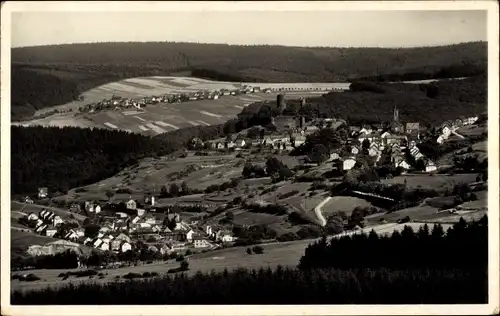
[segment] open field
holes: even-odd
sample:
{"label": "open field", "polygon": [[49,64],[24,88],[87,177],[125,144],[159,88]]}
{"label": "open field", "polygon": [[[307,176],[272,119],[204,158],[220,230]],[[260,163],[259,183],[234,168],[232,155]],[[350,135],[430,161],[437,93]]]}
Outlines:
{"label": "open field", "polygon": [[424,201],[421,205],[400,210],[390,213],[381,213],[370,215],[365,218],[369,224],[377,224],[382,219],[388,222],[393,223],[408,216],[412,220],[416,222],[427,222],[454,223],[458,221],[462,215],[465,220],[480,219],[486,212],[488,202],[486,191],[474,192],[479,200],[466,202],[456,207],[458,209],[464,209],[471,210],[460,214],[452,214],[447,211],[440,211],[438,208],[427,205]]}
{"label": "open field", "polygon": [[[158,196],[162,185],[168,186],[173,182],[180,184],[184,181],[191,189],[206,189],[209,185],[222,183],[228,181],[233,177],[237,177],[241,176],[244,160],[240,158],[235,158],[235,155],[218,155],[216,156],[189,156],[185,158],[173,160],[169,160],[165,157],[159,158],[148,158],[143,160],[137,165],[125,169],[116,175],[93,184],[80,188],[70,190],[66,195],[57,198],[61,200],[72,200],[83,201],[87,199],[94,199],[98,198],[107,200],[105,193],[108,190],[112,190],[123,187],[127,187],[134,192],[142,192],[137,194],[117,194],[110,199],[112,200],[128,199],[131,195],[132,198],[143,198],[143,192],[155,192]],[[183,176],[179,176],[180,172],[184,172]],[[161,203],[160,199],[157,203]]]}
{"label": "open field", "polygon": [[267,84],[252,83],[247,85],[252,87],[257,86],[264,88],[268,87],[276,91],[272,93],[256,93],[233,96],[223,96],[216,100],[202,100],[185,102],[177,104],[160,104],[150,105],[140,110],[135,110],[126,109],[114,111],[104,111],[75,116],[75,113],[80,106],[100,101],[104,99],[110,99],[113,95],[135,99],[147,96],[162,95],[170,93],[185,93],[203,90],[235,89],[239,87],[240,83],[220,82],[188,77],[146,77],[144,78],[131,78],[101,86],[83,93],[85,101],[76,101],[66,104],[39,110],[35,115],[40,115],[55,110],[70,110],[74,112],[55,114],[47,117],[15,124],[26,126],[34,125],[55,126],[97,127],[102,128],[116,129],[153,136],[180,128],[201,125],[208,125],[221,124],[234,117],[245,107],[252,103],[267,100],[275,100],[278,89],[283,89],[287,96],[294,99],[304,96],[317,96],[333,89],[348,89],[349,83],[313,83]]}
{"label": "open field", "polygon": [[359,198],[355,197],[343,196],[333,196],[322,208],[322,212],[323,216],[328,217],[328,215],[339,212],[344,212],[348,216],[350,216],[353,210],[357,207],[370,207],[373,205],[366,200]]}
{"label": "open field", "polygon": [[399,176],[390,179],[381,179],[381,182],[385,184],[404,184],[406,178],[408,188],[419,188],[417,187],[440,189],[451,188],[455,185],[461,183],[466,183],[475,182],[477,174],[464,174],[446,175],[436,174],[432,176],[428,174],[407,174]]}
{"label": "open field", "polygon": [[44,209],[52,212],[60,217],[65,220],[69,220],[71,215],[77,220],[81,222],[86,218],[84,215],[69,212],[69,211],[57,208],[44,206],[43,205],[29,204],[13,201],[11,201],[11,213],[23,211],[21,212],[28,214],[32,212],[38,215],[40,211]]}

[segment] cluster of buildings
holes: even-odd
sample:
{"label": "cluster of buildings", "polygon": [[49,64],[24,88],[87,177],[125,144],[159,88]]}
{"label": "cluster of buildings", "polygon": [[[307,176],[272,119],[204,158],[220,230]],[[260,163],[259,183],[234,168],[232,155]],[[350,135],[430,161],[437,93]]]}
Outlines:
{"label": "cluster of buildings", "polygon": [[381,125],[375,126],[365,125],[361,127],[357,127],[353,126],[349,127],[350,132],[351,142],[349,154],[338,158],[341,162],[341,166],[342,170],[349,170],[353,168],[357,162],[356,157],[362,153],[364,144],[368,141],[369,145],[367,149],[369,156],[374,158],[375,164],[379,163],[383,155],[388,155],[391,165],[395,168],[400,168],[407,170],[412,167],[407,159],[408,155],[412,155],[415,161],[422,159],[426,167],[425,172],[431,172],[437,169],[433,161],[432,161],[419,152],[417,145],[421,141],[420,130],[420,124],[417,122],[410,122],[405,125],[400,122],[398,108],[394,107],[393,114],[393,118],[389,125],[385,127]]}
{"label": "cluster of buildings", "polygon": [[172,93],[161,96],[152,96],[139,99],[133,99],[114,96],[108,100],[103,100],[97,103],[93,103],[80,107],[78,111],[89,113],[106,109],[117,110],[121,109],[134,108],[140,109],[144,106],[161,103],[180,103],[188,101],[211,99],[215,100],[223,96],[246,94],[258,92],[271,93],[272,90],[269,88],[260,90],[260,87],[254,87],[242,86],[241,88],[232,90],[226,89],[215,90],[211,91],[205,90],[187,93]]}
{"label": "cluster of buildings", "polygon": [[81,207],[78,203],[71,205],[69,211],[73,213],[86,214],[94,225],[98,225],[98,232],[89,233],[86,228],[73,225],[63,228],[64,219],[50,211],[43,209],[39,214],[31,213],[27,215],[27,220],[33,224],[29,225],[34,227],[34,232],[44,236],[53,237],[84,245],[92,248],[104,251],[123,252],[134,249],[134,245],[139,241],[144,242],[151,251],[165,253],[183,251],[191,248],[198,249],[209,249],[216,248],[218,243],[226,243],[235,241],[232,233],[221,228],[207,227],[203,229],[197,226],[197,222],[189,222],[183,221],[178,213],[156,213],[155,196],[149,196],[144,199],[144,208],[137,207],[141,204],[131,198],[125,202],[125,211],[110,211],[105,209],[106,207],[93,202],[85,202]]}
{"label": "cluster of buildings", "polygon": [[456,136],[463,139],[465,137],[457,133],[458,129],[465,126],[473,125],[479,118],[478,116],[474,116],[466,117],[462,116],[454,120],[449,120],[440,125],[438,129],[438,133],[436,141],[438,144],[442,144],[452,136]]}
{"label": "cluster of buildings", "polygon": [[33,212],[28,214],[26,218],[30,224],[34,227],[34,232],[38,233],[38,234],[47,236],[52,238],[57,232],[57,227],[65,222],[64,220],[53,212],[43,209],[37,214]]}

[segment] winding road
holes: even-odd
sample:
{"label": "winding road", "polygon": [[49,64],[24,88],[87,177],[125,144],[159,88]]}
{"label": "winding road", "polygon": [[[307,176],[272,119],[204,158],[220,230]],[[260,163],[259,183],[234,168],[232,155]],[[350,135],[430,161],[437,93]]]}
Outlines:
{"label": "winding road", "polygon": [[321,208],[333,197],[329,196],[322,201],[314,208],[314,211],[317,217],[321,224],[321,226],[325,226],[327,222],[323,215],[321,211]]}

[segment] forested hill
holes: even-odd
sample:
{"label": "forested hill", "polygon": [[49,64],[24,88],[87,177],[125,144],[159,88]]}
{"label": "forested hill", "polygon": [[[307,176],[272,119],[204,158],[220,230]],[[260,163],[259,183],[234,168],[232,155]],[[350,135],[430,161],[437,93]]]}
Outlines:
{"label": "forested hill", "polygon": [[413,79],[425,79],[437,77],[463,76],[485,71],[487,60],[487,42],[478,42],[436,47],[393,49],[371,48],[318,48],[271,46],[238,46],[232,45],[158,42],[138,43],[129,42],[125,43],[103,43],[59,45],[16,48],[12,49],[12,113],[14,119],[32,114],[35,109],[56,105],[72,101],[82,92],[105,83],[130,77],[161,75],[168,75],[176,72],[185,71],[195,76],[218,80],[261,82],[326,82],[347,81],[356,78],[411,73]]}
{"label": "forested hill", "polygon": [[55,127],[43,127],[39,126],[29,127],[11,126],[11,178],[12,194],[36,194],[37,187],[48,187],[51,193],[58,191],[65,193],[68,189],[93,183],[112,176],[126,167],[135,164],[142,158],[166,155],[183,148],[192,137],[199,137],[203,139],[215,138],[221,135],[223,126],[200,126],[177,130],[169,133],[166,137],[156,138],[114,130],[67,127],[63,128]]}

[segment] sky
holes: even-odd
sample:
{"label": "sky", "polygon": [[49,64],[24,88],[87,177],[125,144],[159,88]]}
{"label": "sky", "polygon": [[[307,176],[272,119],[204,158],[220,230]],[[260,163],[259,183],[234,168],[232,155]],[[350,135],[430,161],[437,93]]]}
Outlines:
{"label": "sky", "polygon": [[475,11],[265,11],[247,11],[225,12],[221,11],[153,12],[12,12],[11,41],[12,47],[91,42],[156,41],[219,43],[250,45],[261,44],[295,46],[364,47],[401,47],[432,46],[474,41],[487,41],[486,11]]}

